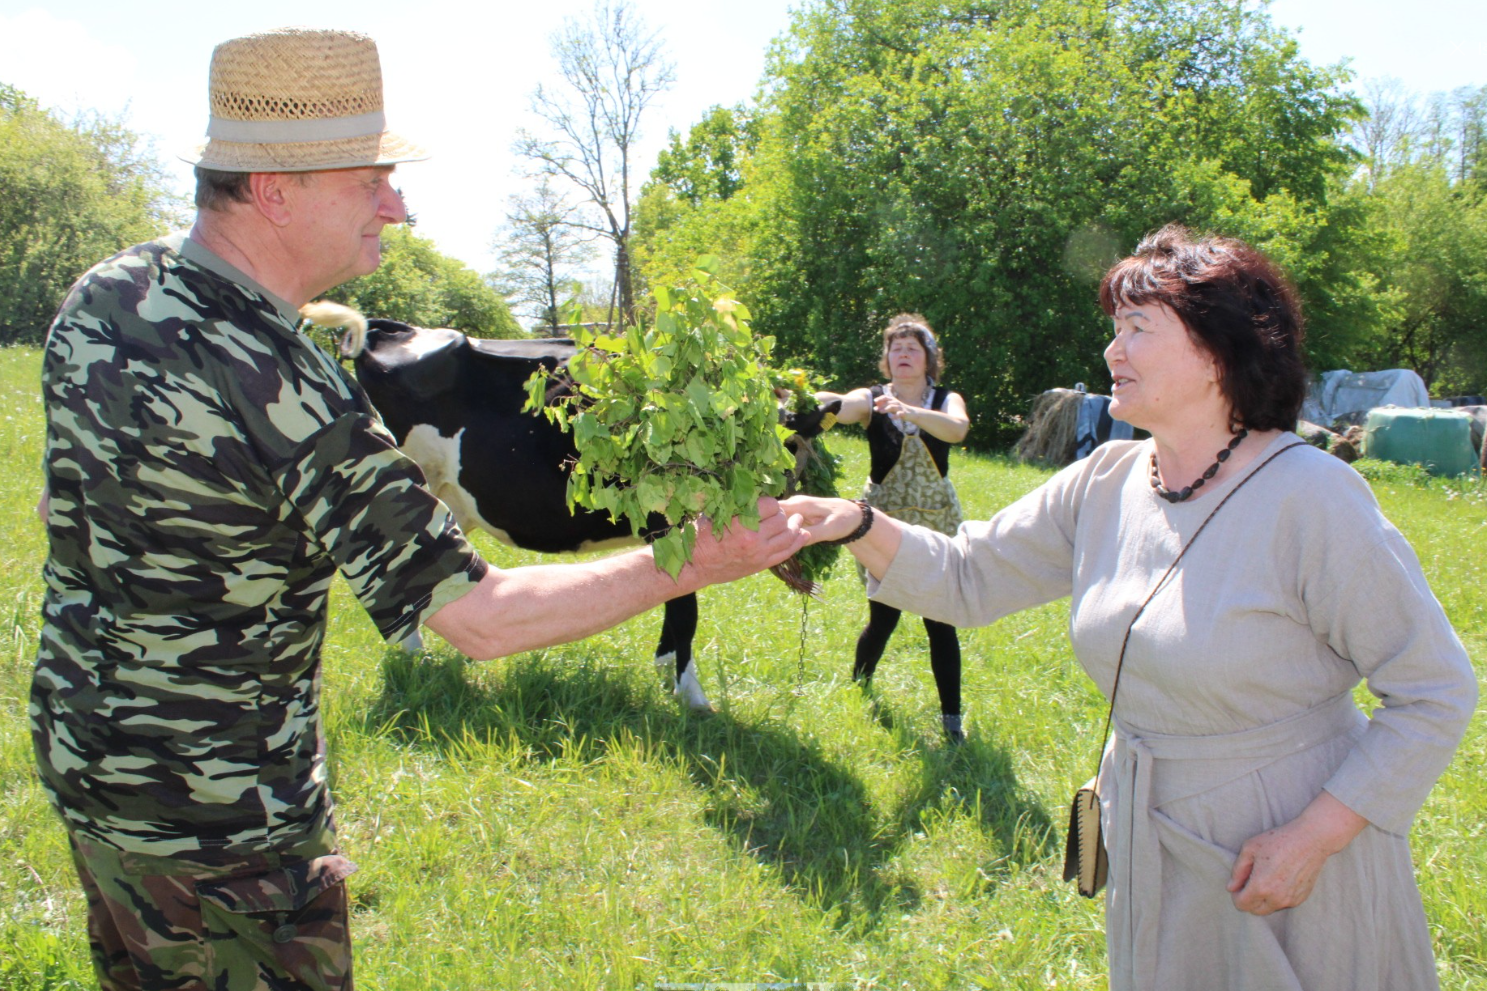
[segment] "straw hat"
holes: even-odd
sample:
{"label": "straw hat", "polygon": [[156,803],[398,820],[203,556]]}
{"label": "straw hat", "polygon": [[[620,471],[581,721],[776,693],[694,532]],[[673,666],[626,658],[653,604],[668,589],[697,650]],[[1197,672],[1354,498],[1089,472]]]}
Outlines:
{"label": "straw hat", "polygon": [[206,143],[184,159],[199,167],[228,172],[290,172],[373,166],[428,158],[424,148],[386,130],[380,62],[375,42],[369,36],[347,31],[287,28],[225,41],[214,49],[210,72],[210,114]]}

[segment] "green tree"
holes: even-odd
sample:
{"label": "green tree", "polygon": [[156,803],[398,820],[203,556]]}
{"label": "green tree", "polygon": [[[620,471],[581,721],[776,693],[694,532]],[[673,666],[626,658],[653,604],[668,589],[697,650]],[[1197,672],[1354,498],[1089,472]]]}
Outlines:
{"label": "green tree", "polygon": [[715,256],[720,279],[728,285],[749,285],[753,246],[758,236],[759,212],[752,201],[747,174],[762,160],[755,154],[760,145],[761,121],[752,111],[742,105],[733,108],[713,107],[689,131],[684,141],[674,130],[637,202],[632,253],[638,287],[676,285],[690,276],[695,258]]}
{"label": "green tree", "polygon": [[92,114],[67,122],[12,86],[0,84],[0,343],[40,342],[71,284],[91,266],[126,247],[150,239],[183,222],[183,203],[169,191],[166,176],[147,145],[120,120]]}
{"label": "green tree", "polygon": [[1427,100],[1423,120],[1415,132],[1416,160],[1428,159],[1443,164],[1452,183],[1470,181],[1480,184],[1487,180],[1487,87],[1461,87],[1449,93],[1435,93]]}
{"label": "green tree", "polygon": [[1487,341],[1481,331],[1487,320],[1487,185],[1483,180],[1483,136],[1487,129],[1487,88],[1464,88],[1422,99],[1391,81],[1369,81],[1363,86],[1365,113],[1350,137],[1362,153],[1365,168],[1352,180],[1344,200],[1362,216],[1369,231],[1368,245],[1357,257],[1368,259],[1382,303],[1382,328],[1356,368],[1407,367],[1417,371],[1436,394],[1487,392]]}
{"label": "green tree", "polygon": [[1475,182],[1450,181],[1451,162],[1439,159],[1425,159],[1399,168],[1377,183],[1372,193],[1378,226],[1391,247],[1379,277],[1395,302],[1386,333],[1380,338],[1374,367],[1407,367],[1417,371],[1434,394],[1482,394],[1487,390],[1487,255],[1487,197]]}
{"label": "green tree", "polygon": [[325,294],[325,298],[353,307],[370,316],[392,319],[424,327],[451,327],[478,337],[509,338],[526,336],[512,316],[504,298],[487,281],[463,263],[439,253],[432,242],[404,226],[391,226],[383,230],[382,263],[376,271],[346,283]]}
{"label": "green tree", "polygon": [[1335,137],[1359,110],[1355,100],[1336,91],[1345,74],[1309,65],[1259,8],[1231,0],[915,0],[818,0],[802,8],[771,55],[757,148],[742,167],[743,184],[727,201],[662,203],[670,213],[645,246],[647,266],[675,265],[668,245],[695,247],[686,232],[696,224],[740,239],[744,277],[730,276],[784,356],[821,368],[842,386],[876,377],[877,333],[892,312],[924,312],[944,337],[952,380],[972,406],[974,443],[1006,445],[1035,394],[1051,386],[1108,381],[1100,355],[1109,326],[1094,301],[1098,276],[1143,234],[1172,220],[1245,238],[1281,257],[1307,301],[1314,343],[1333,355],[1351,354],[1373,342],[1383,317],[1372,270],[1351,260],[1367,237],[1360,210],[1341,193],[1354,157]]}
{"label": "green tree", "polygon": [[670,133],[668,147],[659,153],[656,167],[651,174],[651,182],[664,184],[689,205],[696,206],[705,200],[727,200],[743,186],[742,163],[758,145],[760,133],[753,114],[745,105],[732,108],[714,106],[707,111],[699,122],[691,127],[685,140],[673,129]]}

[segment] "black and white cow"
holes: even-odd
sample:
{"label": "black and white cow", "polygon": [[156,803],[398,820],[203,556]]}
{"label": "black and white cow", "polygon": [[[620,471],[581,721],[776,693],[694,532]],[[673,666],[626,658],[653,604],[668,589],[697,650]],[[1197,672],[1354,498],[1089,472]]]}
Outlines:
{"label": "black and white cow", "polygon": [[[336,304],[311,303],[301,312],[320,326],[348,328],[341,345],[343,356],[353,359],[356,377],[404,452],[423,469],[429,489],[447,505],[464,530],[483,529],[510,546],[544,553],[581,551],[634,542],[628,522],[612,522],[605,513],[569,509],[565,498],[569,464],[578,454],[570,436],[539,413],[523,412],[528,378],[539,369],[553,374],[577,351],[571,339],[492,340],[471,338],[456,330],[420,328],[385,319],[365,320],[359,313]],[[711,709],[690,661],[699,614],[695,593],[667,601],[655,657],[657,671],[676,697],[692,709]],[[798,428],[804,435],[821,431],[819,414]],[[562,379],[554,379],[553,398],[566,392]]]}

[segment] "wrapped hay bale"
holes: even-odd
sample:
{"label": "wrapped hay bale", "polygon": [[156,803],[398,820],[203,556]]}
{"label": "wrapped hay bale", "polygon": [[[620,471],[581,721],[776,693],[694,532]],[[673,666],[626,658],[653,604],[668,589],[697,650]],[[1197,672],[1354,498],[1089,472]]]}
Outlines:
{"label": "wrapped hay bale", "polygon": [[1364,452],[1368,457],[1405,464],[1420,464],[1433,475],[1451,477],[1467,473],[1479,467],[1479,456],[1471,445],[1471,416],[1456,410],[1383,407],[1370,410],[1364,432]]}

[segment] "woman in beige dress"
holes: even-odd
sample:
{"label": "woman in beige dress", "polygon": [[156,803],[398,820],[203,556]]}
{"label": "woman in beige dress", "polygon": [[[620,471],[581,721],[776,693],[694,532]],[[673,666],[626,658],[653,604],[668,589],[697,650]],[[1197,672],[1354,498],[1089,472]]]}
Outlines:
{"label": "woman in beige dress", "polygon": [[[842,401],[836,422],[864,426],[870,453],[869,477],[862,496],[867,503],[890,513],[897,519],[953,535],[963,520],[959,499],[948,476],[950,449],[965,438],[970,422],[962,396],[941,384],[944,364],[940,345],[926,318],[913,312],[894,316],[883,332],[879,369],[889,381],[843,394],[818,392],[818,402]],[[961,689],[961,652],[955,627],[925,617],[924,622],[945,737],[953,745],[964,741]],[[869,600],[869,619],[856,644],[853,677],[861,683],[870,683],[902,611],[882,602]]]}
{"label": "woman in beige dress", "polygon": [[[1098,777],[1110,876],[1105,892],[1112,990],[1408,991],[1438,987],[1427,925],[1406,840],[1412,819],[1452,757],[1477,702],[1476,676],[1408,544],[1381,514],[1369,488],[1351,468],[1292,434],[1308,380],[1301,357],[1302,323],[1294,292],[1272,263],[1244,244],[1169,227],[1148,238],[1104,277],[1099,297],[1115,328],[1104,355],[1113,380],[1111,414],[1150,433],[1149,440],[1109,442],[986,522],[967,522],[953,538],[907,525],[844,500],[795,498],[784,511],[801,514],[814,540],[844,540],[870,575],[870,596],[960,627],[984,624],[1023,608],[1071,595],[1070,635],[1077,659],[1108,699],[1115,692],[1114,735]],[[1361,679],[1380,703],[1367,717],[1355,706],[1351,690]]]}

